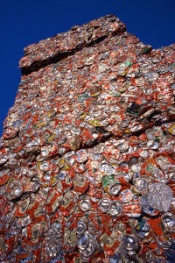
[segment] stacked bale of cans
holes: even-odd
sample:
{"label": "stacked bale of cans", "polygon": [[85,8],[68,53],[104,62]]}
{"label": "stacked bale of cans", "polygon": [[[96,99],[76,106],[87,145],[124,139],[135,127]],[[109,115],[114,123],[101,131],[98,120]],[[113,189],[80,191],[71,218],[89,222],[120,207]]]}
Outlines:
{"label": "stacked bale of cans", "polygon": [[25,49],[25,55],[20,62],[22,75],[15,103],[4,122],[4,131],[0,143],[0,252],[0,258],[3,263],[20,262],[80,263],[87,262],[98,263],[141,262],[175,262],[175,195],[175,118],[174,97],[175,93],[174,70],[175,45],[155,50],[139,41],[135,36],[127,32],[124,24],[114,16],[110,15],[93,21],[86,25],[73,27],[70,31],[29,46]]}

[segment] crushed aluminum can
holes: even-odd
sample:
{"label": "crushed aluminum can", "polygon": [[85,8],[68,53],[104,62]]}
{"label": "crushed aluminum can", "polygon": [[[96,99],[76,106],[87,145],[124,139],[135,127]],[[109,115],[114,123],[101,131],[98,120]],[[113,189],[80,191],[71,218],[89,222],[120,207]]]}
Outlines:
{"label": "crushed aluminum can", "polygon": [[75,175],[75,176],[73,180],[73,187],[74,191],[75,191],[81,194],[85,193],[85,192],[88,188],[89,187],[89,183],[87,179],[81,175],[79,174]]}
{"label": "crushed aluminum can", "polygon": [[117,195],[119,192],[121,188],[121,186],[119,180],[115,179],[114,176],[115,175],[111,175],[107,176],[104,176],[102,179],[102,185],[105,191],[106,192],[110,194],[111,195]]}
{"label": "crushed aluminum can", "polygon": [[138,247],[138,242],[136,238],[132,235],[125,235],[123,239],[123,243],[124,249],[125,249],[129,251],[136,250]]}
{"label": "crushed aluminum can", "polygon": [[114,216],[120,215],[122,211],[122,204],[121,206],[120,202],[114,201],[113,200],[110,204],[108,212],[110,212],[108,213]]}
{"label": "crushed aluminum can", "polygon": [[161,218],[161,222],[165,231],[167,232],[172,231],[170,232],[175,232],[175,217],[172,213],[166,212],[168,213],[163,214]]}
{"label": "crushed aluminum can", "polygon": [[149,185],[148,200],[149,205],[155,208],[160,211],[165,212],[167,212],[169,209],[171,204],[172,198],[173,196],[172,191],[170,187],[162,183],[155,183]]}

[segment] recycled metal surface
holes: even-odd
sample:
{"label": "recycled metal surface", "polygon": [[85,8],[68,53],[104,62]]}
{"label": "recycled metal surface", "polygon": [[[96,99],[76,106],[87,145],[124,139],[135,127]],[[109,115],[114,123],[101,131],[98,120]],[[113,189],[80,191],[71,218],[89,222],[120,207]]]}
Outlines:
{"label": "recycled metal surface", "polygon": [[148,263],[164,263],[175,262],[175,139],[175,104],[174,100],[175,92],[175,45],[155,50],[139,41],[135,36],[127,32],[124,24],[111,14],[106,17],[94,20],[86,25],[74,27],[69,31],[41,41],[25,48],[25,55],[20,62],[22,76],[14,106],[10,109],[4,124],[3,136],[0,140],[0,262],[7,263],[103,263],[129,263],[133,262]]}

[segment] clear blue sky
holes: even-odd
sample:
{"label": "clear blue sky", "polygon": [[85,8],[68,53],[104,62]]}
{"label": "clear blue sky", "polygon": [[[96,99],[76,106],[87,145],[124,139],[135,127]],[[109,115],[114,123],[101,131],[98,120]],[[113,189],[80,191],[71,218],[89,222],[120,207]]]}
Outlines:
{"label": "clear blue sky", "polygon": [[175,0],[148,0],[144,1],[140,0],[66,0],[0,0],[0,48],[1,52],[0,71],[0,88],[1,92],[0,113],[0,136],[2,132],[2,125],[3,121],[7,115],[9,108],[13,106],[20,78],[20,70],[18,67],[18,62],[23,55],[23,48],[28,45],[49,37],[54,36],[55,34],[69,30],[74,25],[80,25],[88,22],[93,19],[109,14],[114,14],[122,20],[126,25],[128,31],[135,34],[140,40],[146,44],[150,44],[155,48],[166,46],[175,42]]}

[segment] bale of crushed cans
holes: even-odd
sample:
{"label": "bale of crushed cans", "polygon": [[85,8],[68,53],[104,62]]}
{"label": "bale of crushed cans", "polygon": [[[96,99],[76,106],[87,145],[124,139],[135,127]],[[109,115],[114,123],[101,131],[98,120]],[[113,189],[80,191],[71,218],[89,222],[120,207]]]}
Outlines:
{"label": "bale of crushed cans", "polygon": [[29,46],[25,49],[25,55],[20,62],[22,75],[14,106],[10,109],[4,124],[3,134],[0,143],[0,263],[35,263],[39,262],[60,263],[123,263],[175,263],[175,94],[175,45],[153,50],[150,45],[146,45],[133,35],[127,32],[124,24],[112,14],[92,21],[86,25],[72,27],[70,31],[55,36]]}

